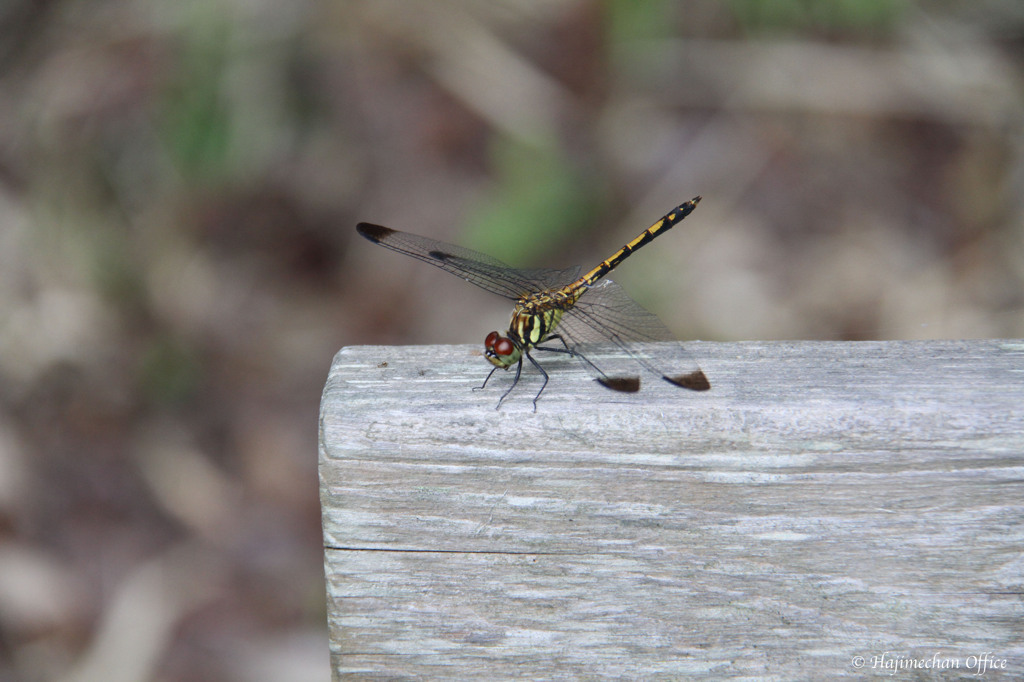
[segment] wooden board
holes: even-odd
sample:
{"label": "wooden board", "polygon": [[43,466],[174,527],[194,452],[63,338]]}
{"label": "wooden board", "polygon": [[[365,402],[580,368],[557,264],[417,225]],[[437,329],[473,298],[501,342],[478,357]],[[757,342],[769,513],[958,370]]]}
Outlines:
{"label": "wooden board", "polygon": [[946,679],[984,672],[983,679],[1022,679],[1024,663],[1024,340],[950,342],[688,343],[712,384],[711,391],[694,394],[653,379],[637,394],[614,393],[596,384],[570,357],[542,358],[552,380],[533,413],[538,376],[530,371],[499,411],[494,405],[512,377],[496,375],[486,390],[473,391],[489,369],[476,347],[360,347],[343,349],[334,359],[321,404],[320,471],[332,662],[335,678],[570,679],[605,677],[668,679],[745,677],[782,680],[842,678]]}

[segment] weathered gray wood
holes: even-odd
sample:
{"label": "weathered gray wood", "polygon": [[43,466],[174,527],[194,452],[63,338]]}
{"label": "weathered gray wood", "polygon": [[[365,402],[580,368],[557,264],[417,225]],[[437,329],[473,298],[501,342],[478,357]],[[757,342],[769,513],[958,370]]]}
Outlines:
{"label": "weathered gray wood", "polygon": [[[696,394],[650,380],[638,395],[616,394],[594,383],[571,358],[543,357],[552,379],[534,414],[531,399],[540,381],[531,371],[499,411],[493,408],[511,376],[495,376],[486,390],[472,391],[489,369],[476,347],[363,347],[343,349],[335,358],[322,401],[320,469],[332,661],[335,678],[564,679],[607,677],[673,679],[743,677],[785,680],[872,676],[903,679],[969,678],[983,655],[989,659],[983,679],[1021,679],[1024,668],[1024,341],[690,344],[712,384],[712,391]],[[959,661],[960,670],[935,669]]]}

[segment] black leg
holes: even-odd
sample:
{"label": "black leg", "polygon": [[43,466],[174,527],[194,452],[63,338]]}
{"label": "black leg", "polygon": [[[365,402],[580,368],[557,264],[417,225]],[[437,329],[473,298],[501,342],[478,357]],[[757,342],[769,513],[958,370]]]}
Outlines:
{"label": "black leg", "polygon": [[549,377],[547,373],[539,363],[530,355],[527,352],[525,355],[544,377],[543,384],[533,400],[533,411],[536,412],[537,406],[537,401],[543,392],[548,382]]}
{"label": "black leg", "polygon": [[495,410],[499,409],[502,403],[505,399],[512,391],[518,383],[520,378],[522,367],[522,358],[520,357],[514,379],[510,388],[501,396]]}
{"label": "black leg", "polygon": [[535,346],[535,349],[551,352],[564,353],[575,357],[577,353],[569,347],[563,337],[557,334],[554,334],[545,339],[545,342],[554,339],[556,339],[562,343],[563,349],[541,346]]}
{"label": "black leg", "polygon": [[473,387],[472,391],[473,390],[481,390],[485,388],[487,383],[496,370],[500,368],[496,365],[488,374],[484,381],[482,385],[478,387]]}

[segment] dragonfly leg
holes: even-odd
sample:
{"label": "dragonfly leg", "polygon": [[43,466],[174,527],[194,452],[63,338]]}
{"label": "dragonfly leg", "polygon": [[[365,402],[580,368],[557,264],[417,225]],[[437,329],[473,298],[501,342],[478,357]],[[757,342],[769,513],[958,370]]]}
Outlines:
{"label": "dragonfly leg", "polygon": [[578,356],[577,352],[570,348],[563,337],[557,334],[552,334],[545,339],[545,341],[556,339],[562,343],[563,349],[541,346],[535,346],[536,349],[552,352],[566,353],[571,356]]}
{"label": "dragonfly leg", "polygon": [[[502,403],[513,390],[518,383],[520,378],[522,367],[522,359],[521,356],[517,365],[516,373],[511,386],[501,397],[496,406],[496,410],[499,409]],[[492,370],[492,375],[495,370]]]}
{"label": "dragonfly leg", "polygon": [[533,411],[536,412],[537,406],[537,401],[546,387],[549,377],[547,373],[543,368],[528,352],[524,354],[543,376],[543,384],[533,400]]}
{"label": "dragonfly leg", "polygon": [[478,387],[473,387],[472,391],[473,390],[481,390],[485,388],[489,380],[498,368],[496,365],[488,374],[484,381],[482,385]]}

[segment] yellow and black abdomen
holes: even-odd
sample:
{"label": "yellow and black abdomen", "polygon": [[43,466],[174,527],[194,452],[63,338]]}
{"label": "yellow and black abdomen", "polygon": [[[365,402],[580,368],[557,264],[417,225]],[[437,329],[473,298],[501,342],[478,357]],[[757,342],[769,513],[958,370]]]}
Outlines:
{"label": "yellow and black abdomen", "polygon": [[698,196],[676,208],[631,241],[626,244],[614,254],[582,277],[581,281],[588,285],[593,285],[617,266],[631,254],[671,228],[692,212],[702,198]]}

